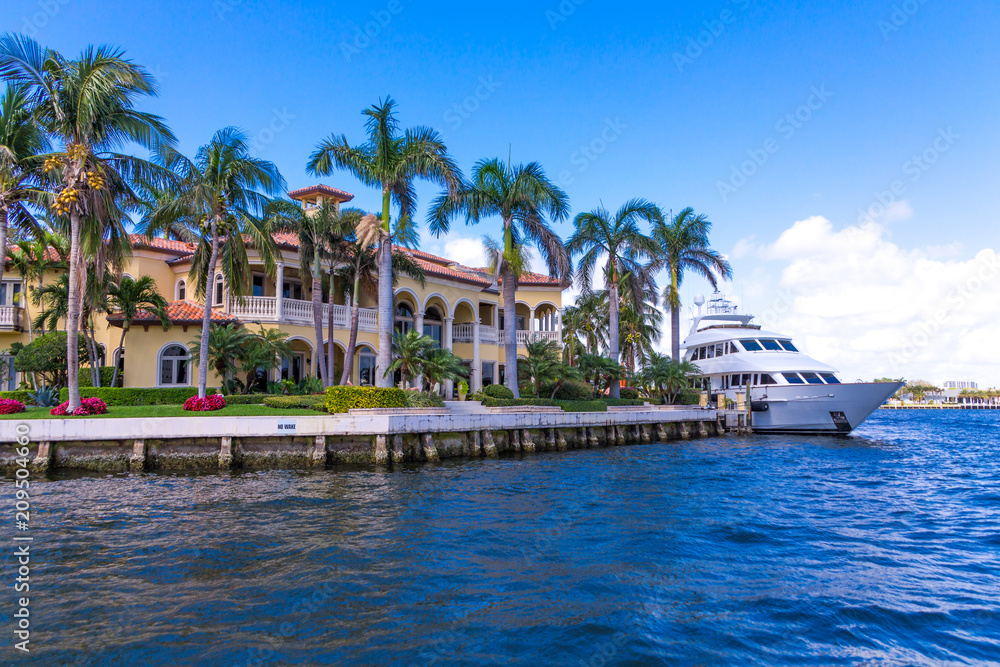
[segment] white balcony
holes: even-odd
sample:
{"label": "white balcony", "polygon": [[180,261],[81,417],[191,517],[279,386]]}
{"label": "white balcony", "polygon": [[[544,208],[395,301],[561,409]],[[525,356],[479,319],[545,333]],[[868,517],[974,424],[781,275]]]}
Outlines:
{"label": "white balcony", "polygon": [[[542,340],[547,340],[561,342],[560,333],[555,331],[532,331],[518,330],[516,333],[518,347],[525,347],[529,341]],[[498,345],[505,346],[505,332],[501,330],[497,332]]]}
{"label": "white balcony", "polygon": [[22,309],[17,306],[0,306],[0,331],[22,331]]}
{"label": "white balcony", "polygon": [[[246,297],[240,302],[237,298],[230,299],[227,312],[242,320],[266,323],[283,323],[307,326],[313,326],[313,305],[311,301],[282,298],[282,317],[278,318],[278,301],[276,297]],[[351,322],[351,307],[346,305],[332,305],[334,329],[349,330]],[[359,311],[359,331],[377,332],[377,310],[362,307]],[[321,324],[325,327],[328,320],[330,305],[322,304]]]}

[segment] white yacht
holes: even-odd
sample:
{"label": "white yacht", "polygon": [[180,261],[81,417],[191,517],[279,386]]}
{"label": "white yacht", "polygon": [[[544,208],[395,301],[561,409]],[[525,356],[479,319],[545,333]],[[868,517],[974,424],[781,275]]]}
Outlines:
{"label": "white yacht", "polygon": [[682,355],[701,369],[703,386],[713,397],[722,394],[736,402],[738,394],[750,394],[753,428],[755,432],[798,433],[847,433],[857,427],[902,386],[902,382],[864,383],[845,383],[840,380],[835,369],[800,352],[789,336],[762,330],[760,326],[752,324],[753,316],[739,313],[737,307],[716,292],[703,315],[704,296],[695,299],[698,311],[687,339],[682,342]]}

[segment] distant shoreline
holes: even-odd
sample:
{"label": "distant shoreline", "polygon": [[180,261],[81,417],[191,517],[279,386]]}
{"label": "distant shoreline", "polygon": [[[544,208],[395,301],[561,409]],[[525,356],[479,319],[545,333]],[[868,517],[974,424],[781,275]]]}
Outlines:
{"label": "distant shoreline", "polygon": [[949,404],[928,404],[922,405],[916,404],[914,405],[882,405],[879,409],[888,410],[928,409],[974,410],[996,410],[1000,409],[1000,405],[971,405]]}

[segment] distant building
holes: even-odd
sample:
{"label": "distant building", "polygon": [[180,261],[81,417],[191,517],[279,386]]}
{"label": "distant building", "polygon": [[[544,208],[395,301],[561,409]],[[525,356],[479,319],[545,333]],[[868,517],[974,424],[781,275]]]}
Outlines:
{"label": "distant building", "polygon": [[951,380],[943,382],[943,389],[978,389],[978,385],[976,382],[968,380]]}

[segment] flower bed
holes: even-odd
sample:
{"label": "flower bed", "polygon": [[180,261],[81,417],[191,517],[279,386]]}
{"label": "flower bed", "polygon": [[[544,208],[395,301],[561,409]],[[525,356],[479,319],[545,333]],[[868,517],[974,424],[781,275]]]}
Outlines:
{"label": "flower bed", "polygon": [[25,404],[20,401],[12,399],[8,399],[0,399],[0,414],[12,414],[24,412],[26,411]]}
{"label": "flower bed", "polygon": [[226,403],[225,399],[222,395],[216,394],[201,398],[194,396],[187,399],[183,404],[183,409],[187,411],[195,411],[199,412],[219,410],[226,407]]}
{"label": "flower bed", "polygon": [[71,413],[67,412],[69,402],[67,401],[50,410],[50,414],[54,416],[84,416],[104,414],[108,412],[106,403],[99,398],[82,398],[80,407]]}

